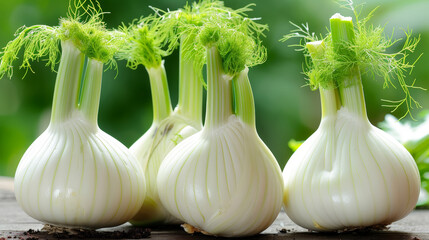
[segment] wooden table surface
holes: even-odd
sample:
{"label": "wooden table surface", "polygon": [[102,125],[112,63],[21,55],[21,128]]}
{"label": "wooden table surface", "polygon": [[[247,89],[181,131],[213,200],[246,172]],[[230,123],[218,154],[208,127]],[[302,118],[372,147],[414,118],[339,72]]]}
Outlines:
{"label": "wooden table surface", "polygon": [[[310,232],[296,225],[288,218],[286,214],[282,211],[274,223],[266,230],[261,234],[246,239],[283,239],[287,240],[291,239],[300,240],[326,240],[330,239],[347,240],[363,239],[398,240],[416,240],[425,239],[429,240],[429,210],[415,210],[405,218],[390,225],[390,229],[382,231],[358,232],[335,234],[326,234]],[[13,180],[10,178],[0,177],[0,239],[58,239],[51,235],[38,233],[30,235],[26,232],[30,229],[39,230],[43,227],[42,223],[26,215],[20,208],[17,203],[13,193]],[[174,239],[178,240],[187,239],[221,239],[223,238],[210,237],[199,234],[190,235],[178,228],[170,229],[152,229],[150,239]],[[111,231],[122,230],[126,231],[132,228],[130,224],[125,224],[118,227],[102,229],[98,231]],[[287,231],[284,233],[280,232],[281,228]]]}

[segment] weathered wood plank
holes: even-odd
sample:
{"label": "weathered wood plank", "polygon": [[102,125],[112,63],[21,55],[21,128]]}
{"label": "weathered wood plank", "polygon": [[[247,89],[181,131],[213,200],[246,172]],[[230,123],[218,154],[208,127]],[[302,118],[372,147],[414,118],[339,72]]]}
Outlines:
{"label": "weathered wood plank", "polygon": [[[275,222],[265,231],[261,234],[247,239],[259,239],[266,240],[270,239],[274,240],[278,239],[315,240],[329,240],[337,239],[346,240],[369,239],[410,240],[429,239],[429,210],[415,210],[410,215],[403,219],[392,224],[389,231],[378,231],[353,233],[333,234],[325,234],[309,232],[293,223],[284,212],[281,212]],[[17,203],[13,193],[13,181],[9,178],[0,178],[0,238],[11,239],[20,237],[24,239],[31,237],[36,237],[40,239],[57,239],[54,236],[40,233],[31,235],[23,235],[30,229],[39,230],[43,227],[42,223],[30,217],[23,212]],[[167,228],[152,229],[151,239],[174,239],[178,240],[187,239],[223,239],[221,238],[210,237],[198,234],[192,236],[184,232],[179,227],[166,229]],[[102,229],[99,231],[128,231],[133,227],[129,224],[125,224],[117,227]],[[286,233],[278,232],[282,229],[286,229]]]}

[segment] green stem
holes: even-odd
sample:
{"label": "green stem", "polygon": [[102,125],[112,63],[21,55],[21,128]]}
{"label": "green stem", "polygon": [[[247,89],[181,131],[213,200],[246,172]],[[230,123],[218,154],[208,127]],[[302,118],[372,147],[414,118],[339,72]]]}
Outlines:
{"label": "green stem", "polygon": [[235,90],[236,90],[235,94],[236,100],[236,115],[244,122],[254,127],[255,127],[255,110],[254,99],[250,83],[248,76],[248,69],[247,67],[240,72],[233,82]]}
{"label": "green stem", "polygon": [[347,110],[365,118],[367,118],[366,108],[363,89],[361,79],[360,72],[358,68],[356,67],[349,76],[344,78],[344,85],[339,87],[339,91],[341,103]]}
{"label": "green stem", "polygon": [[151,88],[152,99],[153,111],[153,122],[157,122],[161,121],[170,115],[172,111],[171,101],[170,99],[167,78],[163,62],[157,67],[146,68],[149,75],[150,82]]}
{"label": "green stem", "polygon": [[100,96],[102,81],[103,67],[103,63],[99,61],[92,59],[88,59],[85,75],[83,83],[81,98],[81,102],[79,107],[91,123],[97,124]]}
{"label": "green stem", "polygon": [[[322,114],[322,118],[329,116],[336,115],[337,111],[341,106],[338,89],[332,84],[331,88],[326,89],[319,85],[319,90],[321,102]],[[325,45],[323,41],[316,41],[312,42],[306,43],[306,47],[311,56],[311,57],[316,68],[318,63],[319,65],[319,60],[322,60],[325,56]]]}
{"label": "green stem", "polygon": [[338,109],[339,109],[340,105],[340,101],[339,96],[338,89],[325,89],[321,87],[319,87],[320,98],[321,100],[322,114],[322,118],[330,116],[336,115]]}
{"label": "green stem", "polygon": [[178,101],[177,110],[181,115],[187,118],[196,124],[202,127],[202,98],[203,94],[202,89],[202,74],[201,69],[196,68],[193,61],[185,58],[183,52],[184,48],[181,41],[180,51],[179,70],[179,97]]}
{"label": "green stem", "polygon": [[[337,79],[335,79],[337,83],[340,97],[341,105],[348,109],[347,110],[365,118],[367,118],[366,109],[359,66],[352,67],[350,71]],[[332,42],[334,46],[334,51],[345,60],[352,61],[356,58],[354,51],[347,46],[354,43],[355,37],[353,23],[351,17],[344,17],[339,14],[335,14],[330,20],[330,24],[332,37]]]}
{"label": "green stem", "polygon": [[228,119],[232,114],[232,97],[231,90],[232,92],[231,78],[228,78],[223,69],[222,64],[221,57],[216,47],[207,47],[207,92],[206,119],[204,128],[213,128],[218,127],[226,123]]}
{"label": "green stem", "polygon": [[352,19],[351,17],[345,17],[337,13],[333,15],[330,19],[330,24],[332,39],[334,46],[334,50],[340,55],[351,59],[355,58],[355,54],[351,49],[347,47],[348,43],[354,43],[355,39],[355,35],[354,30]]}
{"label": "green stem", "polygon": [[51,118],[51,123],[56,123],[64,121],[71,117],[71,113],[78,107],[79,95],[79,90],[84,62],[84,54],[74,46],[71,41],[64,41],[61,43],[62,47],[62,54],[55,85]]}

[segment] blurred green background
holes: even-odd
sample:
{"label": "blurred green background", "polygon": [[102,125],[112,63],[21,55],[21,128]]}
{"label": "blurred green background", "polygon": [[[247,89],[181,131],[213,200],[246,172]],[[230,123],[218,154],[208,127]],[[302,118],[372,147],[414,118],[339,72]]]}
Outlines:
{"label": "blurred green background", "polygon": [[[249,17],[262,17],[261,22],[269,25],[270,29],[264,42],[268,50],[268,58],[265,64],[250,69],[250,77],[255,96],[257,127],[260,136],[272,151],[283,168],[291,153],[287,143],[292,138],[299,140],[307,139],[316,129],[320,121],[320,105],[318,92],[313,92],[306,86],[302,71],[303,55],[278,40],[293,28],[289,21],[299,24],[308,22],[311,30],[317,33],[325,33],[328,20],[334,13],[339,12],[345,15],[350,15],[349,11],[342,9],[332,0],[256,0],[252,1],[238,0],[225,0],[226,5],[236,9],[254,1],[256,5]],[[0,80],[0,175],[13,176],[18,163],[24,152],[46,127],[49,121],[51,104],[56,75],[44,66],[44,62],[37,62],[33,64],[33,73],[29,72],[23,79],[25,72],[15,67],[13,79],[4,78]],[[99,117],[99,127],[129,147],[135,141],[149,128],[152,120],[151,98],[148,77],[143,67],[135,71],[126,68],[124,62],[118,62],[118,77],[114,78],[117,72],[110,70],[104,74]],[[387,34],[392,34],[392,28],[396,28],[393,34],[395,38],[405,37],[401,29],[412,28],[415,36],[422,35],[417,54],[425,53],[416,65],[410,80],[417,79],[417,85],[429,89],[429,0],[367,0],[365,12],[380,5],[371,23],[385,25]],[[0,0],[0,47],[5,46],[19,27],[23,25],[29,26],[38,24],[58,25],[58,18],[66,15],[68,0]],[[186,0],[100,0],[103,11],[111,13],[104,16],[109,28],[115,27],[123,22],[127,23],[140,16],[150,14],[149,5],[164,9],[177,9],[185,4]],[[363,79],[369,120],[374,124],[382,121],[390,109],[381,107],[383,99],[395,100],[402,97],[400,90],[382,90],[382,80]],[[177,104],[178,56],[177,52],[165,59],[168,78],[173,105]],[[414,91],[414,96],[425,108],[429,108],[429,93],[424,91]],[[394,114],[398,117],[404,114],[403,109]],[[420,110],[416,109],[412,112],[417,115]],[[399,49],[400,44],[394,46]],[[15,66],[19,66],[19,59]]]}

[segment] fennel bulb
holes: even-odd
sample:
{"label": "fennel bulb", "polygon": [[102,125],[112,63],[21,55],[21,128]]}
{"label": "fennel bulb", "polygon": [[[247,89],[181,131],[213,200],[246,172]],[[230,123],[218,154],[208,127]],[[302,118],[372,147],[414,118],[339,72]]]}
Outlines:
{"label": "fennel bulb", "polygon": [[301,145],[288,161],[283,173],[285,185],[284,207],[289,217],[299,225],[312,230],[324,231],[350,229],[376,225],[387,225],[406,216],[416,205],[420,183],[418,170],[413,159],[406,149],[389,135],[370,124],[365,113],[352,106],[364,107],[361,84],[347,89],[348,95],[353,100],[349,103],[345,103],[337,110],[335,94],[330,90],[320,90],[324,114],[318,129],[314,134]]}
{"label": "fennel bulb", "polygon": [[[312,57],[313,65],[309,75],[313,85],[318,83],[322,108],[322,118],[318,129],[296,150],[287,163],[283,172],[284,183],[284,207],[289,217],[300,226],[316,231],[342,231],[380,225],[387,225],[406,216],[415,206],[419,194],[420,182],[418,169],[410,153],[391,136],[372,125],[367,117],[358,59],[355,65],[348,62],[343,64],[332,61],[349,61],[360,54],[353,51],[359,49],[360,37],[367,37],[360,35],[355,38],[352,19],[336,14],[331,19],[331,35],[326,40],[307,43],[306,48]],[[343,67],[334,71],[325,67],[325,63]],[[328,53],[334,54],[334,58],[330,59]],[[360,24],[358,30],[363,29]]]}
{"label": "fennel bulb", "polygon": [[[25,46],[23,62],[23,66],[28,67],[29,60],[37,59],[48,55],[48,63],[55,65],[59,41],[61,40],[62,53],[56,81],[50,123],[48,127],[29,147],[19,163],[15,176],[15,195],[18,203],[28,215],[45,223],[63,227],[94,229],[119,225],[127,221],[135,215],[143,202],[145,191],[144,177],[142,169],[135,158],[125,146],[115,139],[99,129],[97,122],[103,67],[104,63],[111,61],[117,45],[121,43],[120,38],[105,30],[99,14],[101,10],[91,6],[78,5],[78,10],[71,9],[69,19],[62,19],[60,27],[36,26],[22,29],[15,40],[9,42],[2,57],[2,66],[9,66],[21,47]],[[87,24],[78,22],[78,16],[73,16],[79,9],[94,15],[89,16]],[[3,72],[10,69],[0,68]]]}
{"label": "fennel bulb", "polygon": [[[256,132],[253,99],[247,75],[247,70],[243,70],[244,66],[252,58],[248,54],[254,54],[254,42],[245,34],[219,26],[208,25],[203,27],[199,35],[200,41],[207,49],[207,95],[206,120],[202,130],[184,140],[169,152],[162,163],[158,175],[157,186],[166,186],[158,191],[163,205],[171,214],[185,222],[185,230],[189,232],[200,231],[205,234],[230,237],[248,236],[256,234],[267,228],[276,218],[281,208],[283,183],[280,168],[273,155],[261,140]],[[233,78],[236,83],[236,98],[237,114],[232,113],[232,82]]]}
{"label": "fennel bulb", "polygon": [[[148,69],[151,83],[154,114],[153,122],[151,126],[142,137],[137,140],[129,149],[139,161],[145,174],[146,180],[147,194],[143,204],[139,212],[130,222],[135,225],[144,225],[160,223],[167,224],[180,224],[179,220],[168,213],[161,204],[158,194],[158,187],[156,181],[160,165],[169,151],[175,147],[178,143],[197,132],[201,127],[201,116],[198,124],[198,120],[194,121],[191,120],[179,112],[180,102],[175,111],[171,111],[171,105],[168,93],[168,89],[165,75],[165,71],[162,64],[160,68],[156,69],[154,68]],[[202,93],[202,88],[201,83],[197,83],[198,88],[193,90]],[[196,81],[193,79],[186,79],[186,81]],[[198,105],[198,102],[193,102],[194,105]],[[185,91],[191,91],[189,88]]]}
{"label": "fennel bulb", "polygon": [[159,199],[156,181],[159,167],[164,158],[171,149],[184,139],[200,130],[202,126],[202,83],[201,68],[195,67],[192,59],[185,59],[181,40],[180,45],[179,103],[173,112],[172,110],[164,64],[162,57],[169,54],[161,49],[163,42],[162,31],[168,31],[163,22],[150,16],[146,19],[142,19],[139,24],[128,27],[123,27],[123,31],[127,37],[128,44],[124,44],[118,56],[128,60],[128,66],[134,69],[141,64],[145,67],[149,75],[153,108],[153,121],[151,127],[130,147],[130,151],[135,155],[142,167],[146,177],[147,194],[141,209],[130,222],[135,225],[176,224],[181,223],[178,219],[172,216],[164,209]]}
{"label": "fennel bulb", "polygon": [[145,195],[144,176],[141,168],[134,157],[125,146],[97,127],[97,116],[103,64],[96,60],[89,59],[86,70],[84,84],[83,101],[80,107],[76,106],[79,81],[82,71],[84,56],[71,42],[63,42],[62,58],[59,69],[55,91],[51,121],[50,125],[35,141],[28,149],[19,163],[15,176],[15,195],[18,202],[25,212],[34,218],[49,224],[71,227],[96,228],[114,226],[124,223],[134,216],[141,205]]}

